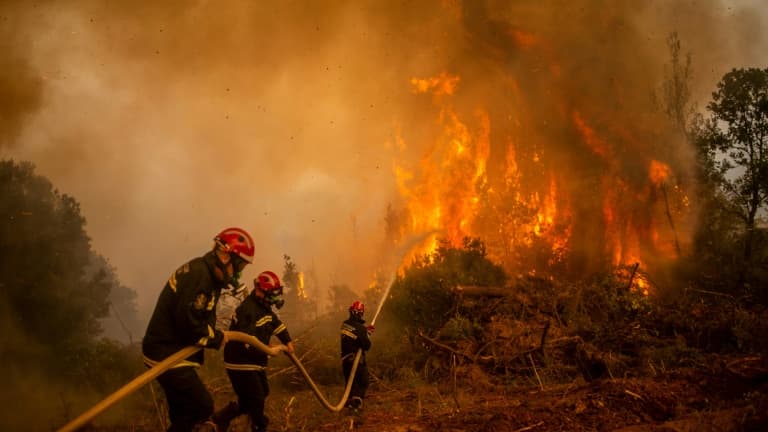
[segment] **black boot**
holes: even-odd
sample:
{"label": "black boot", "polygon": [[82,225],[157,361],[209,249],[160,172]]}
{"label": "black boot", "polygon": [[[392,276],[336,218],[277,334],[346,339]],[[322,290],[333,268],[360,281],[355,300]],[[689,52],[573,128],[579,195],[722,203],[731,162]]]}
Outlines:
{"label": "black boot", "polygon": [[363,400],[360,396],[355,396],[350,399],[348,406],[353,409],[357,410],[362,408]]}
{"label": "black boot", "polygon": [[267,416],[263,416],[259,421],[254,421],[252,418],[251,427],[251,432],[266,432],[267,430],[267,426],[269,423],[269,419]]}
{"label": "black boot", "polygon": [[226,432],[229,427],[231,421],[239,415],[240,415],[240,411],[238,403],[235,401],[231,401],[224,407],[220,410],[213,414],[212,419],[217,427],[217,432]]}

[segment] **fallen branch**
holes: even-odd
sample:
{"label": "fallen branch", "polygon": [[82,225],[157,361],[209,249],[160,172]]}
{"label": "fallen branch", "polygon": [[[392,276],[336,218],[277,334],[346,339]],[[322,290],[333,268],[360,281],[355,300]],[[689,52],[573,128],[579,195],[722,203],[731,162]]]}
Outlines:
{"label": "fallen branch", "polygon": [[543,385],[532,357],[531,354],[528,354],[528,358],[532,366],[541,390],[543,391],[544,389]]}
{"label": "fallen branch", "polygon": [[418,335],[425,340],[438,347],[448,351],[452,353],[463,357],[475,363],[475,361],[473,357],[465,353],[456,350],[449,346],[430,338],[423,334],[424,333],[419,332]]}
{"label": "fallen branch", "polygon": [[460,294],[472,297],[502,297],[507,296],[514,292],[514,291],[509,288],[503,287],[493,287],[469,285],[460,285],[455,288],[455,291]]}
{"label": "fallen branch", "polygon": [[517,429],[511,432],[522,432],[534,429],[535,428],[545,423],[543,421],[539,421],[541,422],[535,424],[518,429]]}
{"label": "fallen branch", "polygon": [[687,291],[691,291],[700,293],[707,294],[729,298],[735,301],[737,299],[733,296],[728,294],[711,291],[697,289],[688,287],[684,290]]}
{"label": "fallen branch", "polygon": [[582,338],[579,336],[564,336],[566,337],[561,337],[550,341],[550,345],[562,345],[572,343],[579,343],[583,342]]}
{"label": "fallen branch", "polygon": [[477,363],[477,359],[480,358],[480,353],[484,351],[487,348],[496,342],[496,340],[493,340],[488,342],[478,349],[477,351],[474,355],[472,361],[476,363]]}
{"label": "fallen branch", "polygon": [[644,401],[644,398],[638,394],[626,389],[625,388],[624,392],[629,395],[634,397],[639,400]]}
{"label": "fallen branch", "polygon": [[[285,418],[285,425],[283,428],[284,431],[290,430],[290,422],[292,409],[291,407],[294,401],[295,401],[295,397],[291,397],[287,404],[284,408]],[[226,431],[221,431],[224,432]]]}

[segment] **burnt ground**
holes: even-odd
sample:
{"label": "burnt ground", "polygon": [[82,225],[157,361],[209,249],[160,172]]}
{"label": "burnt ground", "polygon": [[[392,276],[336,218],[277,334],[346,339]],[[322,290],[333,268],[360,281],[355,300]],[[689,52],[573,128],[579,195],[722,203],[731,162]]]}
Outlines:
{"label": "burnt ground", "polygon": [[[370,432],[416,432],[439,431],[458,432],[491,431],[517,432],[534,431],[708,432],[768,431],[768,356],[731,356],[709,355],[705,366],[657,370],[654,375],[641,377],[607,377],[590,381],[581,377],[565,382],[551,382],[545,368],[539,369],[541,377],[525,377],[506,384],[492,383],[481,369],[459,370],[451,378],[428,382],[416,376],[384,380],[374,374],[364,409],[359,412],[333,413],[324,409],[306,384],[290,371],[270,379],[271,393],[267,401],[267,415],[271,418],[270,432],[334,432],[347,431]],[[87,430],[116,432],[123,431],[143,432],[164,430],[164,405],[159,387],[154,383],[142,397],[143,407],[129,415],[119,415],[116,422],[107,421],[105,415]],[[225,377],[206,380],[218,407],[234,397]],[[338,401],[343,389],[339,383],[320,386],[332,404]],[[229,432],[250,432],[247,418],[242,415],[232,423]]]}
{"label": "burnt ground", "polygon": [[[401,432],[444,431],[459,432],[482,431],[618,431],[628,432],[661,431],[669,432],[698,431],[768,431],[768,363],[763,357],[742,357],[727,359],[717,359],[710,369],[685,369],[664,372],[655,377],[641,378],[610,378],[589,382],[579,379],[570,383],[549,385],[545,382],[528,386],[496,386],[480,390],[459,382],[397,386],[374,379],[364,409],[358,413],[332,413],[323,409],[309,390],[287,391],[274,389],[268,400],[268,411],[274,431],[384,431]],[[234,421],[229,431],[248,431],[245,417]],[[341,386],[327,389],[331,402],[337,402]]]}
{"label": "burnt ground", "polygon": [[[460,330],[471,321],[452,320],[429,336],[418,332],[407,344],[378,329],[376,343],[368,359],[372,380],[364,409],[358,413],[326,411],[285,356],[270,359],[270,393],[265,413],[271,418],[270,432],[322,432],[355,431],[363,432],[490,431],[517,432],[529,431],[714,432],[768,431],[768,358],[765,335],[768,330],[768,312],[752,313],[741,308],[704,314],[709,319],[688,319],[683,306],[654,314],[602,313],[617,301],[592,293],[582,300],[591,306],[570,320],[570,325],[562,324],[557,313],[551,321],[534,300],[519,301],[506,297],[493,303],[496,311],[489,313],[485,302],[478,303],[488,318],[480,331],[469,337]],[[314,327],[334,330],[333,337],[298,332],[299,353],[303,363],[333,405],[339,400],[342,392],[335,321]],[[134,411],[105,413],[92,430],[145,432],[164,430],[165,406],[159,386],[154,383],[136,395]],[[208,352],[202,375],[219,408],[234,398],[218,352]],[[738,339],[720,324],[729,316],[741,317]],[[230,432],[249,432],[248,418],[241,416],[230,426]],[[465,302],[466,316],[484,316],[482,311]]]}

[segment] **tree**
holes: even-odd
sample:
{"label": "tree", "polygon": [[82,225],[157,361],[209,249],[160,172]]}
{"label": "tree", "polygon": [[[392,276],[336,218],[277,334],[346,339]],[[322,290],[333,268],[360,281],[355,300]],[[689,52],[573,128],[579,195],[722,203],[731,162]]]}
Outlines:
{"label": "tree", "polygon": [[[298,328],[302,328],[317,318],[317,299],[310,297],[304,282],[304,272],[299,271],[296,264],[288,254],[283,255],[284,264],[282,278],[282,282],[286,289],[285,295],[286,299],[285,305],[281,310],[281,315],[291,322],[293,327]],[[310,272],[310,285],[314,282],[311,271]]]}
{"label": "tree", "polygon": [[674,32],[667,38],[667,43],[670,53],[670,61],[669,68],[665,74],[665,79],[662,85],[661,104],[664,112],[677,129],[684,132],[687,128],[689,115],[691,114],[689,103],[691,94],[690,87],[690,83],[692,75],[691,58],[690,52],[686,54],[683,61],[681,58],[681,43],[676,32]]}
{"label": "tree", "polygon": [[358,300],[358,296],[347,284],[334,284],[329,287],[328,295],[331,308],[331,312],[336,312],[345,311],[354,301]]}
{"label": "tree", "polygon": [[443,239],[435,252],[417,261],[405,269],[402,277],[398,277],[393,284],[387,309],[402,321],[403,327],[409,330],[425,330],[429,332],[442,327],[450,318],[455,306],[455,295],[454,288],[459,285],[496,286],[505,286],[506,276],[502,268],[487,258],[485,244],[478,239],[464,238],[462,248],[455,248]]}
{"label": "tree", "polygon": [[103,256],[93,253],[87,274],[102,272],[103,276],[110,286],[110,291],[108,299],[109,307],[109,316],[100,321],[103,328],[103,336],[118,341],[126,342],[132,344],[137,341],[136,336],[140,336],[143,332],[145,323],[139,321],[136,303],[137,295],[136,291],[120,283],[116,270]]}
{"label": "tree", "polygon": [[0,218],[4,221],[0,226],[0,248],[3,252],[3,258],[0,262],[0,285],[3,295],[0,302],[5,341],[0,349],[1,361],[27,365],[38,363],[66,370],[78,364],[78,357],[93,344],[102,331],[99,320],[108,314],[108,298],[113,281],[111,269],[102,267],[91,267],[95,262],[89,239],[84,229],[85,219],[81,216],[79,204],[75,199],[54,189],[50,181],[34,172],[34,165],[28,162],[15,163],[9,160],[0,161]]}
{"label": "tree", "polygon": [[725,75],[718,84],[708,108],[712,115],[699,129],[699,143],[704,146],[707,161],[712,167],[713,179],[722,191],[727,200],[727,210],[736,215],[744,225],[743,260],[748,267],[752,261],[757,218],[768,203],[768,69],[748,68],[750,69],[735,69]]}
{"label": "tree", "polygon": [[290,256],[284,253],[283,260],[284,258],[283,283],[287,289],[293,292],[298,293],[299,285],[299,273],[296,268],[296,264],[292,260]]}

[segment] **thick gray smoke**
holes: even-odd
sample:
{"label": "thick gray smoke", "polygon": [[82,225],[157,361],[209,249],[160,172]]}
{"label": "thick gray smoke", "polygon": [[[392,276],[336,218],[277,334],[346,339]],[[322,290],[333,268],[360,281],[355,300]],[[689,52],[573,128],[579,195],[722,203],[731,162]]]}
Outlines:
{"label": "thick gray smoke", "polygon": [[[660,85],[668,55],[665,39],[675,30],[694,61],[694,95],[704,102],[719,77],[731,68],[766,64],[766,19],[757,2],[693,1],[466,2],[438,0],[413,2],[283,2],[133,1],[5,2],[0,5],[0,156],[31,160],[63,192],[74,195],[81,205],[95,249],[110,259],[124,283],[138,291],[141,313],[148,314],[167,275],[180,263],[207,250],[215,233],[231,224],[248,228],[257,239],[256,260],[246,277],[266,268],[282,272],[282,254],[289,254],[302,270],[314,270],[321,287],[340,282],[362,291],[381,259],[386,204],[398,200],[392,166],[398,139],[404,139],[408,151],[397,156],[420,158],[434,133],[435,108],[428,97],[413,94],[410,79],[437,76],[441,71],[461,77],[453,105],[463,115],[482,107],[490,117],[491,159],[502,161],[510,135],[546,149],[549,162],[586,174],[601,167],[593,158],[581,158],[586,149],[569,147],[577,140],[569,113],[576,109],[597,129],[616,136],[626,131],[631,147],[612,149],[622,169],[631,169],[653,135],[655,123],[640,124],[649,108],[651,91]],[[685,150],[665,159],[682,168]],[[569,195],[577,198],[584,193],[575,182]],[[591,204],[577,217],[590,218]],[[489,175],[499,175],[499,166],[489,166]]]}

